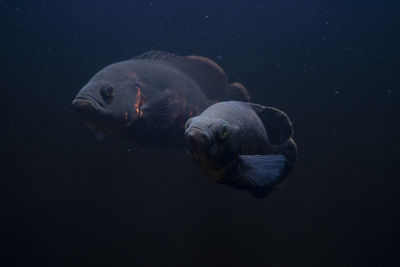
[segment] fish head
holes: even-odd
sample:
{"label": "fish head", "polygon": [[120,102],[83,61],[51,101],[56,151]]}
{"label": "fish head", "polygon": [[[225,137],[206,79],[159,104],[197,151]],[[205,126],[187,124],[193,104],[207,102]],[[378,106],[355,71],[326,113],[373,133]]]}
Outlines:
{"label": "fish head", "polygon": [[188,149],[196,161],[214,164],[221,164],[232,159],[234,156],[234,127],[224,120],[216,118],[208,118],[200,116],[189,118],[185,125],[185,138]]}
{"label": "fish head", "polygon": [[136,120],[140,118],[142,114],[140,107],[143,96],[137,77],[129,68],[129,62],[121,62],[110,65],[98,72],[78,93],[74,99],[72,104],[83,117],[98,130],[108,133],[117,133],[122,131],[131,125]]}

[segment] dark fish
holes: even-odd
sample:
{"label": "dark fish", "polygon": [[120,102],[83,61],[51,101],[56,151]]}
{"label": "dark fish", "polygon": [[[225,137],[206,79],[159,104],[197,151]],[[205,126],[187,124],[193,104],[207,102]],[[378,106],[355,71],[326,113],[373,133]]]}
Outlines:
{"label": "dark fish", "polygon": [[290,169],[295,160],[297,152],[296,144],[292,138],[293,134],[292,124],[286,114],[275,108],[245,102],[229,101],[215,104],[209,107],[198,116],[190,118],[185,125],[185,136],[188,148],[194,158],[203,170],[216,181],[252,191],[258,188],[274,184],[281,180],[286,170]]}
{"label": "dark fish", "polygon": [[75,107],[89,123],[102,132],[128,138],[142,144],[174,144],[179,147],[184,145],[184,139],[182,135],[184,124],[189,117],[198,114],[208,106],[216,102],[228,99],[248,101],[248,93],[244,86],[238,83],[229,83],[226,74],[216,63],[209,59],[197,56],[190,56],[184,57],[158,51],[150,51],[130,60],[119,62],[106,67],[95,74],[79,92],[73,101]]}

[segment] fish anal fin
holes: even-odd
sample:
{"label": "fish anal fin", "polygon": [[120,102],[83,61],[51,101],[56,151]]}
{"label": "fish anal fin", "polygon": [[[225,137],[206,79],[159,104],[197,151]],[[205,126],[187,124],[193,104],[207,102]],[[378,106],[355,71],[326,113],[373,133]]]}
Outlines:
{"label": "fish anal fin", "polygon": [[247,182],[254,186],[263,187],[271,184],[277,181],[281,175],[285,167],[286,158],[282,155],[243,155],[239,157],[239,163],[238,170],[239,172]]}

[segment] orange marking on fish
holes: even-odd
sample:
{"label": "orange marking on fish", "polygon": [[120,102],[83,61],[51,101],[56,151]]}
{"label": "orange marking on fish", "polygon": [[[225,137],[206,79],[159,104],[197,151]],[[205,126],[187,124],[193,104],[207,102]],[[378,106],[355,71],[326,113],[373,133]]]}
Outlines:
{"label": "orange marking on fish", "polygon": [[142,117],[143,116],[143,112],[144,111],[140,110],[140,106],[143,104],[142,93],[139,87],[135,87],[137,88],[136,102],[134,104],[134,111],[136,112],[135,117],[138,118]]}

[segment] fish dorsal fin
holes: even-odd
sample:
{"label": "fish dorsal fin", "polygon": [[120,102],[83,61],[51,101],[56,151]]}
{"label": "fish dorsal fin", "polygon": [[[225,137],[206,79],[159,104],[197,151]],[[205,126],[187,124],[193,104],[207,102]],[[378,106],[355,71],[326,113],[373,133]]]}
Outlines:
{"label": "fish dorsal fin", "polygon": [[155,60],[167,62],[172,63],[176,63],[178,64],[184,62],[186,58],[181,56],[176,55],[171,53],[155,50],[151,50],[144,53],[133,58],[132,60],[146,59],[151,60]]}
{"label": "fish dorsal fin", "polygon": [[189,75],[199,84],[206,96],[210,99],[217,99],[223,97],[228,89],[229,85],[227,75],[219,65],[210,59],[200,56],[191,55],[186,57],[188,61],[188,66],[191,66],[184,70]]}
{"label": "fish dorsal fin", "polygon": [[288,116],[282,111],[276,108],[272,107],[267,107],[259,104],[247,103],[257,114],[260,118],[263,123],[267,133],[269,140],[270,144],[278,145],[283,143],[293,136],[293,129],[292,124]]}
{"label": "fish dorsal fin", "polygon": [[163,61],[172,65],[193,79],[200,87],[203,92],[209,99],[222,100],[229,100],[248,101],[249,99],[248,93],[245,87],[238,83],[229,84],[228,77],[220,66],[212,60],[205,57],[192,55],[188,56],[180,56],[166,52],[153,50],[144,53],[132,59],[136,60],[143,59]]}

